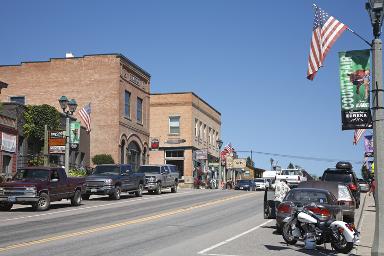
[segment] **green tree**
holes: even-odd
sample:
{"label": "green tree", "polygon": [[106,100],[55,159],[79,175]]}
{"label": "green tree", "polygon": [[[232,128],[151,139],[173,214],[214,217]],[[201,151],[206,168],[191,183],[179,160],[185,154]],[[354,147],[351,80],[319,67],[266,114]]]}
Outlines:
{"label": "green tree", "polygon": [[98,154],[100,155],[95,155],[92,159],[92,161],[94,165],[107,164],[113,164],[115,163],[111,155],[109,154]]}
{"label": "green tree", "polygon": [[247,157],[246,162],[246,166],[250,167],[254,167],[254,161],[249,157]]}
{"label": "green tree", "polygon": [[25,123],[23,127],[25,134],[29,141],[29,145],[32,145],[32,153],[36,153],[40,152],[44,144],[44,126],[47,124],[48,130],[55,130],[59,129],[60,125],[60,113],[52,106],[45,104],[41,105],[28,105],[27,109],[24,113]]}

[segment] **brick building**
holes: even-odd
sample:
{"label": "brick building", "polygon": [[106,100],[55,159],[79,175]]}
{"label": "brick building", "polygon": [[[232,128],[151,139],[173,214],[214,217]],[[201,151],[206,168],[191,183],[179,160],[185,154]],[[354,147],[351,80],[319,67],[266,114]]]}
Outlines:
{"label": "brick building", "polygon": [[149,109],[150,75],[137,65],[121,54],[101,54],[99,55],[86,55],[82,57],[74,57],[70,55],[66,58],[53,58],[47,61],[23,62],[19,65],[0,66],[0,80],[8,84],[8,88],[1,90],[0,101],[9,101],[24,104],[48,104],[54,106],[61,111],[58,99],[63,95],[76,100],[78,104],[78,109],[74,115],[80,120],[78,112],[86,104],[91,103],[91,112],[90,156],[106,153],[111,154],[116,163],[131,163],[135,167],[142,163],[148,163],[149,119]]}
{"label": "brick building", "polygon": [[[206,175],[211,171],[208,170],[209,162],[218,162],[219,150],[216,141],[220,139],[221,121],[221,114],[206,102],[195,94],[190,92],[177,93],[151,94],[150,107],[150,124],[151,144],[156,144],[158,141],[158,149],[151,149],[150,154],[150,164],[174,164],[178,167],[181,177],[186,184],[192,185],[194,178],[204,173]],[[197,159],[195,151],[207,150],[208,159],[204,160]]]}

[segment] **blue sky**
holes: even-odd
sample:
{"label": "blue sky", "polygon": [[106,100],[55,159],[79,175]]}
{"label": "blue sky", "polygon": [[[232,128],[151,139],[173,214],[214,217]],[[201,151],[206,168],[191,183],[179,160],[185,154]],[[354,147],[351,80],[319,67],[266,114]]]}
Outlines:
{"label": "blue sky", "polygon": [[[103,1],[1,1],[0,16],[0,64],[17,64],[23,61],[47,60],[52,57],[64,57],[66,52],[71,52],[76,56],[101,53],[122,53],[151,74],[151,92],[172,92],[193,91],[222,113],[222,136],[224,143],[231,142],[236,149],[330,159],[363,161],[363,146],[361,142],[356,146],[352,145],[353,131],[341,131],[340,98],[337,51],[367,49],[367,45],[347,30],[332,48],[325,61],[325,66],[318,74],[313,82],[306,79],[307,60],[313,19],[312,1],[304,0],[287,1],[221,0],[205,0],[183,1],[177,0]],[[370,41],[372,37],[371,25],[362,0],[317,0],[316,4]],[[291,162],[306,168],[309,172],[320,175],[326,167],[334,166],[335,162],[312,161],[259,154],[252,154],[257,167],[269,169],[271,157],[278,161],[279,165],[285,167]],[[360,175],[360,164],[354,164],[356,170]]]}

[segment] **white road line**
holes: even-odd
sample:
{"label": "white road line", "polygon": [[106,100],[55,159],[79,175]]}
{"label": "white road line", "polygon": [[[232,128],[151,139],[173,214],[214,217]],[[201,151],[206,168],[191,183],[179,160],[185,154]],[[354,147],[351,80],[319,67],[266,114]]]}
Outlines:
{"label": "white road line", "polygon": [[216,244],[199,252],[198,253],[198,254],[203,255],[221,255],[219,254],[205,254],[208,252],[212,250],[228,243],[245,235],[258,229],[263,226],[272,221],[273,220],[269,220],[265,222],[244,232],[230,238],[226,240]]}
{"label": "white road line", "polygon": [[154,197],[147,197],[143,198],[117,202],[98,205],[84,207],[76,208],[72,208],[67,210],[63,210],[54,212],[50,212],[42,214],[38,214],[6,219],[0,219],[0,223],[3,222],[15,220],[25,219],[37,217],[53,215],[63,213],[78,211],[96,208],[99,208],[107,206],[122,204],[130,203],[145,200],[152,200],[161,198],[162,199],[171,197],[175,197],[179,195],[193,193],[191,192],[179,192],[173,196],[171,195],[162,195]]}

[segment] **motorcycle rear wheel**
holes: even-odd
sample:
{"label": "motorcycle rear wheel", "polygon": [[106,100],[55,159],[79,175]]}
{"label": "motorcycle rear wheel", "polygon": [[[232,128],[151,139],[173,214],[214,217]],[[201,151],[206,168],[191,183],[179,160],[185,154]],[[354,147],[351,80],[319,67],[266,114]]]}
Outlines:
{"label": "motorcycle rear wheel", "polygon": [[332,247],[339,253],[348,254],[353,248],[353,242],[347,242],[343,234],[338,234],[338,236],[336,239],[335,236],[331,242]]}
{"label": "motorcycle rear wheel", "polygon": [[283,238],[287,244],[292,245],[296,244],[298,240],[292,235],[292,227],[291,222],[290,222],[283,224],[282,234]]}

